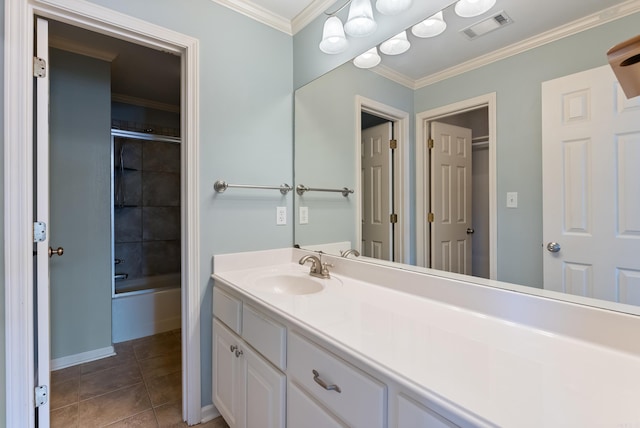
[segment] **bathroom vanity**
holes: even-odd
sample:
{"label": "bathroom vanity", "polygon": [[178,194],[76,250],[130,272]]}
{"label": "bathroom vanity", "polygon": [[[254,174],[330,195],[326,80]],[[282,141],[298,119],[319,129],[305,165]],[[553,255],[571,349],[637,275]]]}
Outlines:
{"label": "bathroom vanity", "polygon": [[519,292],[519,287],[466,281],[463,276],[431,274],[429,270],[411,271],[322,254],[322,262],[331,264],[329,279],[311,277],[308,266],[297,262],[310,251],[292,248],[214,256],[213,269],[213,402],[231,427],[399,427],[502,426],[532,427],[551,426],[640,426],[640,321],[635,316]]}

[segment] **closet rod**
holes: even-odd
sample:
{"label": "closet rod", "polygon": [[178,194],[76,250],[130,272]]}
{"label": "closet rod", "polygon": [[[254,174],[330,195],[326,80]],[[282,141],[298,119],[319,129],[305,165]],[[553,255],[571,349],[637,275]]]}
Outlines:
{"label": "closet rod", "polygon": [[252,185],[230,184],[223,180],[217,180],[214,184],[214,190],[219,193],[223,193],[228,188],[236,188],[253,189],[276,190],[280,190],[280,193],[284,195],[288,194],[288,192],[294,188],[285,183],[278,186]]}
{"label": "closet rod", "polygon": [[350,194],[354,193],[354,190],[349,188],[345,187],[341,189],[337,189],[315,188],[311,188],[301,184],[296,187],[297,193],[301,196],[308,191],[331,192],[336,192],[341,193],[345,198]]}

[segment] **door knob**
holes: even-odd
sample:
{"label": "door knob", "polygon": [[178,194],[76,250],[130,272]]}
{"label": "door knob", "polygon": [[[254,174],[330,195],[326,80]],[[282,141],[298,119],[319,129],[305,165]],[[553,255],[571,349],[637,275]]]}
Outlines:
{"label": "door knob", "polygon": [[472,234],[476,231],[472,228],[467,228],[466,233],[468,234]]}
{"label": "door knob", "polygon": [[561,247],[559,243],[553,242],[549,242],[546,247],[549,252],[556,253],[560,251],[561,249]]}
{"label": "door knob", "polygon": [[64,252],[63,248],[62,247],[58,247],[55,251],[52,247],[49,247],[48,252],[49,257],[51,258],[54,254],[60,256],[62,256]]}

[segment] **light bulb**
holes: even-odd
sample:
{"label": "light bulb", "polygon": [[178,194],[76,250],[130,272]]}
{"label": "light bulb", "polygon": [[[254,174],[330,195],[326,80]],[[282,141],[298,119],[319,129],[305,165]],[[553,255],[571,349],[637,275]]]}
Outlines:
{"label": "light bulb", "polygon": [[441,11],[423,21],[417,24],[412,27],[412,34],[417,37],[424,38],[433,37],[438,35],[445,31],[447,25],[443,18],[443,12]]}
{"label": "light bulb", "polygon": [[375,45],[374,47],[362,54],[354,58],[353,62],[356,67],[361,68],[371,68],[377,65],[381,62],[381,58],[378,53]]}
{"label": "light bulb", "polygon": [[411,5],[411,0],[377,0],[376,5],[376,9],[381,13],[385,15],[396,15],[408,9]]}
{"label": "light bulb", "polygon": [[345,24],[344,29],[347,34],[354,37],[365,37],[371,35],[376,30],[377,26],[373,16],[370,0],[352,0],[349,10],[348,18]]}
{"label": "light bulb", "polygon": [[401,54],[407,51],[410,47],[410,42],[408,41],[406,31],[401,32],[390,39],[384,42],[380,46],[380,51],[388,55],[396,55]]}
{"label": "light bulb", "polygon": [[454,7],[456,14],[462,17],[474,17],[483,14],[494,6],[497,0],[459,0]]}
{"label": "light bulb", "polygon": [[348,45],[344,32],[342,24],[339,18],[335,16],[330,16],[325,22],[323,29],[323,35],[322,40],[319,45],[321,51],[328,54],[337,54],[345,51]]}

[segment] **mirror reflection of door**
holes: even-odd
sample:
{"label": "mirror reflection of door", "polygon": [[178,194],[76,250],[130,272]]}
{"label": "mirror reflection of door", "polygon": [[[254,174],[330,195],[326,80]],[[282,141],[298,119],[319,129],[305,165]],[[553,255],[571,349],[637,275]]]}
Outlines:
{"label": "mirror reflection of door", "polygon": [[362,169],[362,232],[362,252],[364,256],[393,261],[393,224],[390,217],[393,212],[393,173],[392,150],[389,143],[393,138],[393,125],[390,121],[362,112],[362,119],[361,161]]}
{"label": "mirror reflection of door", "polygon": [[471,129],[438,122],[431,122],[430,152],[431,172],[431,213],[429,218],[431,230],[431,268],[469,275],[472,270],[472,201],[471,196],[472,170]]}
{"label": "mirror reflection of door", "polygon": [[542,83],[543,230],[544,288],[572,294],[640,306],[640,205],[638,201],[640,180],[640,97],[629,99],[625,97],[608,65]]}
{"label": "mirror reflection of door", "polygon": [[[437,122],[431,121],[427,127],[433,140],[441,139],[450,134],[455,139],[458,128],[467,129],[471,134],[465,134],[460,138],[469,140],[465,146],[467,151],[464,162],[470,162],[464,187],[457,187],[457,177],[465,168],[455,167],[456,172],[452,179],[443,180],[443,171],[442,164],[435,168],[432,157],[429,172],[424,178],[426,187],[430,189],[430,204],[434,222],[429,224],[430,230],[430,257],[429,264],[432,268],[471,275],[490,279],[490,224],[489,189],[489,120],[488,109],[485,105],[437,117]],[[444,189],[446,185],[446,209],[443,203]],[[452,228],[457,229],[455,236],[450,233]],[[445,223],[442,216],[446,214],[449,217]],[[447,225],[452,220],[455,227]],[[436,196],[435,188],[440,192]]]}

